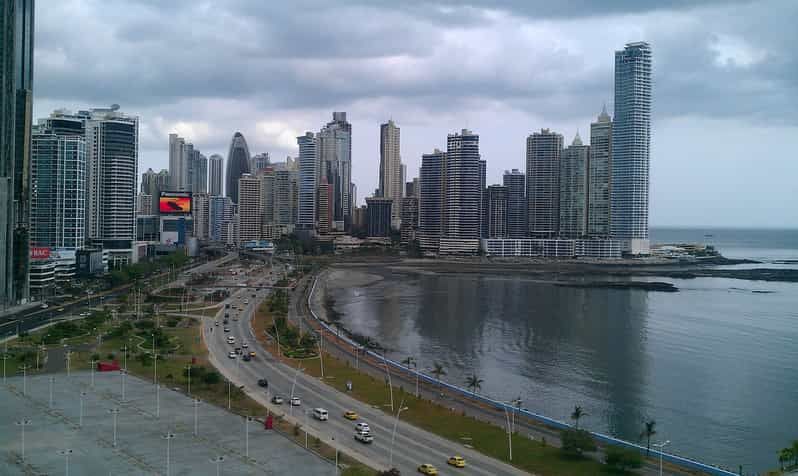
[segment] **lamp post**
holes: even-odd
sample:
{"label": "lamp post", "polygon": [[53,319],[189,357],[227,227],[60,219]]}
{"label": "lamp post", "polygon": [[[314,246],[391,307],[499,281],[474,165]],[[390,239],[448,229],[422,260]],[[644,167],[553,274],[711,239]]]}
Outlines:
{"label": "lamp post", "polygon": [[159,393],[160,385],[156,384],[156,418],[160,418],[160,402]]}
{"label": "lamp post", "polygon": [[126,380],[127,370],[123,369],[120,369],[121,387],[121,401],[124,402],[125,400],[125,387]]}
{"label": "lamp post", "polygon": [[245,454],[246,458],[249,458],[249,451],[248,424],[254,419],[250,416],[245,416]]}
{"label": "lamp post", "polygon": [[94,378],[96,363],[99,362],[93,359],[90,361],[91,365],[91,387],[93,390],[94,386]]}
{"label": "lamp post", "polygon": [[66,355],[66,364],[67,376],[70,377],[71,375],[71,365],[70,367],[71,359],[71,351],[67,348]]}
{"label": "lamp post", "polygon": [[117,419],[119,412],[120,411],[118,407],[108,410],[113,416],[113,447],[117,447]]}
{"label": "lamp post", "polygon": [[175,439],[175,433],[168,432],[161,437],[167,441],[166,462],[166,476],[170,476],[170,455],[171,439]]}
{"label": "lamp post", "polygon": [[292,416],[293,410],[292,399],[293,401],[295,387],[298,374],[301,368],[302,367],[298,364],[295,371],[294,378],[292,383],[289,404],[289,415]]}
{"label": "lamp post", "polygon": [[191,364],[188,364],[186,368],[187,370],[187,391],[189,396],[191,396]]}
{"label": "lamp post", "polygon": [[157,354],[155,351],[155,334],[153,331],[153,342],[152,349],[154,369],[154,382],[157,386]]}
{"label": "lamp post", "polygon": [[659,454],[659,476],[662,476],[663,472],[663,448],[669,444],[670,444],[670,440],[665,441],[658,444],[655,444],[651,445],[657,448],[658,448]]}
{"label": "lamp post", "polygon": [[507,405],[503,405],[504,410],[506,419],[506,430],[508,438],[509,461],[512,462],[512,435],[510,417],[510,412],[507,407]]}
{"label": "lamp post", "polygon": [[6,361],[11,357],[7,352],[7,347],[2,356],[3,362],[3,385],[7,384],[6,383]]}
{"label": "lamp post", "polygon": [[216,465],[216,476],[220,476],[220,469],[221,463],[225,462],[225,457],[223,456],[218,456],[214,458],[209,461],[213,463]]}
{"label": "lamp post", "polygon": [[22,419],[15,422],[15,426],[16,425],[21,427],[21,456],[23,463],[25,459],[25,427],[31,425],[32,421],[28,419]]}
{"label": "lamp post", "polygon": [[48,406],[51,410],[53,406],[53,389],[55,377],[51,376],[49,378],[49,401]]}
{"label": "lamp post", "polygon": [[65,457],[65,472],[66,476],[69,476],[69,456],[73,454],[73,450],[71,449],[64,449],[57,452],[60,455]]}
{"label": "lamp post", "polygon": [[515,418],[516,414],[520,409],[522,402],[522,398],[521,400],[520,396],[510,402],[513,406],[513,411],[511,421],[511,432],[515,434]]}
{"label": "lamp post", "polygon": [[23,396],[27,396],[27,383],[26,376],[27,370],[29,367],[28,365],[24,365],[19,368],[23,370]]}
{"label": "lamp post", "polygon": [[394,409],[394,403],[392,387],[390,372],[387,364],[387,360],[385,356],[385,355],[384,351],[382,355],[385,369],[388,381],[389,390],[390,396],[390,402],[391,410],[393,413]]}
{"label": "lamp post", "polygon": [[227,382],[228,384],[228,410],[232,409],[231,408],[231,382],[228,378]]}
{"label": "lamp post", "polygon": [[79,406],[80,404],[79,413],[79,427],[82,428],[83,419],[84,403],[84,397],[88,394],[84,391],[83,391],[81,392],[80,393],[80,399]]}
{"label": "lamp post", "polygon": [[194,414],[194,437],[198,437],[198,406],[201,402],[199,398],[195,398],[194,400],[193,398]]}
{"label": "lamp post", "polygon": [[400,402],[400,407],[397,412],[395,418],[392,434],[390,450],[390,466],[393,467],[393,450],[395,438],[396,433],[399,419],[399,417],[402,411],[408,410],[408,407],[404,406],[404,399]]}

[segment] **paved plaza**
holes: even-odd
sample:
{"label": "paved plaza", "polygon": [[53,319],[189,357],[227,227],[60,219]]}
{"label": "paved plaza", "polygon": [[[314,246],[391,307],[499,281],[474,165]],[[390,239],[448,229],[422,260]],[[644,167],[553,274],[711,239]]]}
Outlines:
{"label": "paved plaza", "polygon": [[[194,404],[192,399],[180,393],[161,387],[159,392],[160,416],[156,417],[156,392],[153,384],[131,376],[125,378],[125,398],[122,402],[122,380],[119,372],[96,372],[92,389],[90,372],[27,377],[25,384],[22,377],[9,378],[6,385],[0,385],[0,475],[66,475],[68,457],[70,475],[144,475],[167,474],[167,450],[169,454],[169,475],[217,475],[217,457],[225,458],[219,465],[220,475],[335,475],[334,466],[257,422],[250,422],[246,432],[245,419],[202,401],[197,407],[197,424],[198,436],[194,436]],[[116,446],[114,446],[114,416],[116,416]],[[22,459],[22,434],[24,429],[24,463]],[[82,427],[80,423],[81,398],[83,402]],[[248,432],[249,458],[245,457]],[[52,376],[52,407],[49,401]]]}

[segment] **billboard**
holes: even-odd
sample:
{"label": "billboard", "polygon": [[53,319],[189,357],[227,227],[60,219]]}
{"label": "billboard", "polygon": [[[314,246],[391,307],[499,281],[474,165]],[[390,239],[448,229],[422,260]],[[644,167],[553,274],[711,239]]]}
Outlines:
{"label": "billboard", "polygon": [[30,247],[30,259],[35,260],[44,260],[50,258],[51,251],[49,247]]}
{"label": "billboard", "polygon": [[160,193],[159,200],[159,213],[163,215],[186,215],[191,213],[191,205],[192,199],[191,192],[171,192],[165,191]]}

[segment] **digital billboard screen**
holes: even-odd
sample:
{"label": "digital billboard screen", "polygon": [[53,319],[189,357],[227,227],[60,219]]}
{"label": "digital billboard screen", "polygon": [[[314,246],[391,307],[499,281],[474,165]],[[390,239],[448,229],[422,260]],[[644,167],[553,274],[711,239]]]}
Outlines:
{"label": "digital billboard screen", "polygon": [[190,192],[161,192],[159,199],[159,213],[169,215],[185,215],[191,213],[191,204],[192,198]]}

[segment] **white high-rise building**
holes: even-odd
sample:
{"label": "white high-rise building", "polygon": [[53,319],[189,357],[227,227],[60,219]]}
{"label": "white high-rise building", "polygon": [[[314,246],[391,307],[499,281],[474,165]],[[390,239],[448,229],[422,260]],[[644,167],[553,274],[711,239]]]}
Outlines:
{"label": "white high-rise building", "polygon": [[189,162],[190,158],[187,153],[185,140],[172,132],[169,136],[169,170],[170,184],[169,182],[170,191],[185,191],[189,190]]}
{"label": "white high-rise building", "polygon": [[392,199],[391,224],[393,228],[398,228],[401,218],[401,201],[404,184],[403,173],[403,166],[400,153],[400,129],[390,120],[380,126],[380,169],[379,196]]}
{"label": "white high-rise building", "polygon": [[464,128],[460,134],[448,134],[446,156],[444,218],[439,252],[446,254],[476,254],[479,249],[482,218],[480,214],[482,209],[481,170],[479,147],[479,136]]}
{"label": "white high-rise building", "polygon": [[649,200],[650,126],[652,85],[651,79],[652,67],[652,55],[650,45],[644,42],[634,42],[626,45],[623,51],[615,51],[615,83],[614,122],[612,127],[611,194],[611,236],[621,241],[624,251],[633,254],[649,254],[649,226],[648,222]]}
{"label": "white high-rise building", "polygon": [[239,200],[238,204],[239,224],[239,242],[243,242],[261,239],[263,222],[262,197],[262,184],[260,178],[254,176],[250,174],[245,173],[238,180],[238,196]]}
{"label": "white high-rise building", "polygon": [[547,129],[543,129],[527,137],[526,163],[527,205],[529,234],[535,238],[553,238],[558,234],[559,211],[559,165],[561,153],[563,146],[563,136]]}
{"label": "white high-rise building", "polygon": [[210,196],[220,196],[224,193],[222,187],[224,174],[223,159],[219,154],[212,154],[208,160],[208,167],[209,177],[208,192]]}
{"label": "white high-rise building", "polygon": [[316,224],[317,219],[316,204],[316,193],[319,181],[320,168],[317,141],[315,135],[311,132],[306,132],[305,135],[297,137],[297,141],[299,149],[298,166],[299,170],[298,187],[298,208],[297,227],[305,229],[312,229]]}
{"label": "white high-rise building", "polygon": [[589,180],[588,193],[588,223],[587,232],[589,236],[600,238],[610,237],[610,191],[612,136],[612,121],[604,106],[596,122],[591,123],[590,136]]}
{"label": "white high-rise building", "polygon": [[192,215],[194,230],[194,236],[200,240],[208,240],[210,235],[210,229],[209,225],[210,221],[210,198],[208,194],[204,193],[194,193],[192,196],[193,205],[192,206]]}

